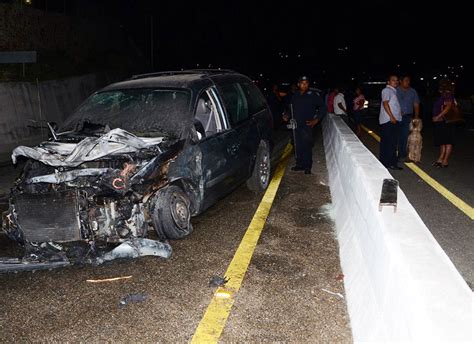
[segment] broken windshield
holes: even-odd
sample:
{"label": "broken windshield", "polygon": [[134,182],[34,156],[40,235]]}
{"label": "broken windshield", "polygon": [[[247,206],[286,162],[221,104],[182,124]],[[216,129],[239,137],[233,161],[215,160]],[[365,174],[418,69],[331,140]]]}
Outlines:
{"label": "broken windshield", "polygon": [[96,128],[97,133],[116,128],[120,128],[138,135],[148,136],[153,134],[157,136],[166,135],[180,137],[186,123],[190,121],[191,114],[190,109],[191,91],[184,89],[126,89],[106,91],[94,94],[85,101],[72,116],[68,118],[62,127],[62,131],[73,130],[77,132],[84,132],[92,127]]}

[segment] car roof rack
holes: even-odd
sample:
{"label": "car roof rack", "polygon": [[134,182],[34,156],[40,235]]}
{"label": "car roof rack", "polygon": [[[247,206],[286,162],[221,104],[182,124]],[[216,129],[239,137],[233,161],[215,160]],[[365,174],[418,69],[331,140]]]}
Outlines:
{"label": "car roof rack", "polygon": [[168,71],[156,72],[141,74],[134,75],[129,79],[132,80],[146,78],[160,76],[182,75],[187,74],[201,74],[210,75],[217,74],[236,73],[232,70],[228,69],[187,69],[189,70],[172,71]]}

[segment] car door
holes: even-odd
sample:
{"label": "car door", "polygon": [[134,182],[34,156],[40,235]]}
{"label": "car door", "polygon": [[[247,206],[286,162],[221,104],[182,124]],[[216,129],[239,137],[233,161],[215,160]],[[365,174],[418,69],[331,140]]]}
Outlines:
{"label": "car door", "polygon": [[258,129],[249,111],[249,103],[242,85],[238,82],[229,82],[219,85],[219,93],[223,100],[225,106],[227,117],[229,120],[232,134],[229,138],[229,154],[231,159],[233,175],[229,180],[230,186],[235,187],[248,178],[251,172],[249,167],[255,152],[255,147],[259,145],[255,142],[258,136]]}
{"label": "car door", "polygon": [[250,119],[249,123],[250,127],[247,133],[246,144],[247,144],[246,153],[251,159],[249,167],[249,172],[251,173],[259,145],[261,140],[265,140],[273,147],[272,131],[273,131],[272,115],[265,99],[255,84],[249,80],[245,80],[240,83],[248,103],[248,108]]}
{"label": "car door", "polygon": [[229,188],[233,183],[233,176],[235,173],[235,155],[237,151],[234,146],[236,139],[236,133],[231,130],[220,99],[214,86],[202,92],[198,99],[195,111],[195,123],[196,129],[200,136],[200,140],[198,144],[199,150],[201,154],[201,176],[200,185],[203,189],[203,210],[213,204],[220,198],[229,192]]}

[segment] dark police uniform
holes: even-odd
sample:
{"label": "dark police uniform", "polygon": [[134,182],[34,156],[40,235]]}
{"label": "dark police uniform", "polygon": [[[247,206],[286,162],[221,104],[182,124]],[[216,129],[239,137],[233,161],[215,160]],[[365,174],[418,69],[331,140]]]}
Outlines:
{"label": "dark police uniform", "polygon": [[325,112],[325,108],[323,100],[317,93],[309,89],[308,91],[302,94],[298,90],[292,97],[291,102],[293,109],[293,116],[297,123],[297,126],[295,134],[296,146],[296,166],[304,170],[311,170],[312,164],[313,129],[305,123],[307,121],[316,118],[321,119]]}

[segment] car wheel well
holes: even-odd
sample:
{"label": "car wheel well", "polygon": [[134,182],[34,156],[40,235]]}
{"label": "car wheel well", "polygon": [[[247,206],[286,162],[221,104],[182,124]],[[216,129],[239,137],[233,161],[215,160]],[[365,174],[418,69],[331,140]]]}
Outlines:
{"label": "car wheel well", "polygon": [[251,175],[247,182],[247,187],[252,191],[258,193],[264,191],[268,187],[270,180],[271,175],[270,148],[270,144],[268,140],[262,139],[259,144],[255,160],[253,164]]}
{"label": "car wheel well", "polygon": [[180,187],[175,184],[168,184],[168,185],[158,190],[151,201],[150,213],[153,226],[159,238],[163,240],[170,239],[181,239],[189,235],[193,230],[192,223],[190,222],[191,212],[191,202],[185,191]]}
{"label": "car wheel well", "polygon": [[178,178],[180,179],[175,179],[170,182],[169,185],[174,185],[178,187],[184,191],[189,198],[191,205],[191,212],[192,216],[197,214],[199,210],[201,205],[198,188],[190,181],[184,178]]}

